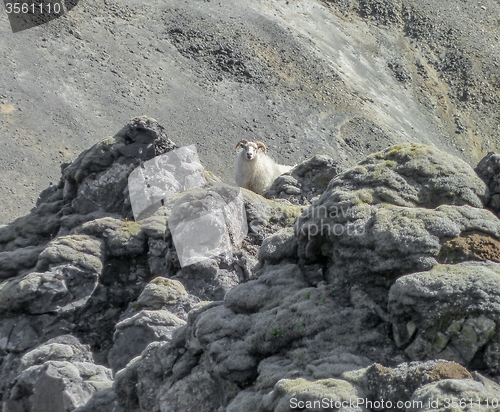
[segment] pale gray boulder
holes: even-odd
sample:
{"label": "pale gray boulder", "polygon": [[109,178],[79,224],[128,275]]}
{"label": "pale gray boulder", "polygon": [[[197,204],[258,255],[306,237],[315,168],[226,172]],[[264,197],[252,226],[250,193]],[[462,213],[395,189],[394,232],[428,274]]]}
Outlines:
{"label": "pale gray boulder", "polygon": [[93,236],[103,240],[106,247],[106,251],[109,256],[119,257],[122,256],[135,256],[144,253],[146,249],[146,236],[140,225],[133,221],[125,221],[111,217],[107,217],[100,219],[96,219],[85,223],[77,229],[77,234]]}
{"label": "pale gray boulder", "polygon": [[125,367],[130,360],[141,354],[148,344],[154,341],[167,341],[171,340],[173,332],[186,322],[166,310],[142,310],[133,316],[122,321],[117,324],[113,340],[113,346],[109,352],[108,361],[114,373]]}
{"label": "pale gray boulder", "polygon": [[500,385],[496,384],[492,382],[488,383],[484,380],[466,380],[446,379],[431,383],[415,391],[408,403],[408,408],[404,411],[409,412],[446,412],[452,410],[459,410],[465,412],[494,411],[498,410],[500,403]]}
{"label": "pale gray boulder", "polygon": [[63,335],[48,341],[44,344],[26,353],[21,359],[21,368],[24,370],[35,365],[41,365],[49,360],[62,361],[93,362],[92,355],[89,349],[88,345],[83,345],[73,335]]}
{"label": "pale gray boulder", "polygon": [[297,261],[297,240],[293,232],[293,228],[289,227],[281,230],[265,239],[259,249],[258,254],[259,263],[262,265],[266,263],[272,264],[276,264],[287,260],[292,261]]}
{"label": "pale gray boulder", "polygon": [[47,361],[43,365],[33,366],[23,371],[16,379],[9,398],[5,403],[6,410],[33,412],[69,412],[86,403],[93,393],[111,386],[112,382],[109,369],[92,363],[87,363],[60,361]]}
{"label": "pale gray boulder", "polygon": [[298,408],[309,411],[367,412],[371,409],[365,408],[366,398],[363,391],[346,381],[337,379],[328,379],[311,381],[301,378],[296,379],[283,379],[277,382],[272,392],[266,395],[263,400],[261,412],[286,412]]}
{"label": "pale gray boulder", "polygon": [[1,338],[0,343],[6,349],[17,353],[22,352],[53,337],[71,332],[78,311],[88,303],[98,286],[102,270],[102,259],[104,255],[101,240],[87,236],[72,235],[54,240],[40,254],[35,271],[6,280],[0,286],[0,311],[4,316],[0,321]]}
{"label": "pale gray boulder", "polygon": [[88,346],[80,344],[76,338],[68,335],[53,339],[31,351],[27,352],[21,359],[18,373],[10,384],[7,394],[4,398],[4,410],[20,412],[69,412],[86,403],[94,393],[111,387],[112,383],[111,371],[103,366],[94,364],[91,353]]}
{"label": "pale gray boulder", "polygon": [[[21,352],[55,336],[71,332],[77,311],[86,305],[98,286],[102,270],[102,244],[100,240],[86,236],[74,236],[57,239],[48,245],[40,255],[36,266],[41,270],[5,280],[0,287],[0,311],[5,317],[0,320],[0,329],[4,332],[0,341],[5,348],[17,352]],[[11,316],[14,314],[18,316],[17,320]]]}
{"label": "pale gray boulder", "polygon": [[443,243],[466,232],[479,231],[494,240],[500,239],[500,222],[491,212],[481,209],[489,191],[483,182],[465,162],[429,146],[412,144],[393,146],[382,152],[371,155],[357,166],[342,173],[332,180],[323,195],[300,216],[295,225],[295,231],[298,241],[298,255],[304,263],[313,264],[318,263],[325,264],[329,270],[326,276],[329,282],[344,278],[354,282],[368,283],[383,287],[402,274],[429,269],[435,265]]}
{"label": "pale gray boulder", "polygon": [[91,236],[76,234],[58,238],[48,244],[46,248],[40,253],[36,267],[36,269],[41,271],[50,269],[62,263],[70,262],[83,270],[88,270],[100,274],[102,273],[103,266],[102,261],[104,256],[103,243],[101,239]]}
{"label": "pale gray boulder", "polygon": [[430,271],[410,274],[399,278],[390,289],[388,310],[392,319],[395,342],[403,348],[411,359],[418,360],[438,358],[451,360],[467,366],[473,361],[479,361],[488,368],[491,373],[499,373],[497,351],[499,342],[498,323],[500,316],[500,264],[491,262],[466,262],[454,265],[436,265]]}
{"label": "pale gray boulder", "polygon": [[33,315],[54,314],[68,314],[85,305],[98,285],[98,273],[86,271],[72,265],[61,265],[48,272],[33,272],[19,278],[13,278],[3,283],[0,292],[0,313],[11,312],[23,312]]}
{"label": "pale gray boulder", "polygon": [[181,282],[160,276],[153,279],[146,285],[136,301],[129,303],[128,307],[120,316],[121,321],[136,316],[138,312],[143,310],[150,311],[161,310],[169,313],[185,321],[188,313],[200,300],[197,296],[188,294]]}
{"label": "pale gray boulder", "polygon": [[137,301],[136,306],[140,309],[152,309],[154,310],[161,309],[186,301],[189,296],[181,282],[162,277],[157,277],[147,284],[141,293]]}
{"label": "pale gray boulder", "polygon": [[422,144],[409,143],[390,147],[382,151],[368,156],[356,166],[342,173],[330,183],[323,197],[328,197],[330,192],[356,191],[361,190],[366,197],[365,202],[370,204],[385,203],[410,207],[414,206],[432,208],[445,204],[456,205],[469,205],[482,208],[488,195],[488,189],[484,183],[467,163],[457,157],[440,150],[435,147]]}

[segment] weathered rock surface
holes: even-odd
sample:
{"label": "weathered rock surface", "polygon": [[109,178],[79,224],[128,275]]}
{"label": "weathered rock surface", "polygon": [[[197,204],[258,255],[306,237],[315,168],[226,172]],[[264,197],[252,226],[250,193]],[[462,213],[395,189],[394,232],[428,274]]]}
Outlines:
{"label": "weathered rock surface", "polygon": [[500,242],[484,233],[478,232],[477,233],[471,232],[452,239],[443,244],[437,259],[441,263],[457,263],[470,260],[484,261],[488,260],[496,262],[500,262]]}
{"label": "weathered rock surface", "polygon": [[433,411],[444,412],[452,408],[466,412],[481,411],[494,411],[498,409],[498,398],[499,394],[497,384],[493,389],[480,382],[469,380],[464,380],[446,379],[425,386],[417,390],[408,402],[409,406],[406,410],[409,412],[429,412]]}
{"label": "weathered rock surface", "polygon": [[298,242],[298,256],[306,263],[325,263],[329,269],[327,276],[331,279],[345,277],[356,283],[368,283],[375,286],[390,285],[396,277],[403,274],[433,268],[444,242],[467,233],[477,231],[492,242],[500,239],[500,221],[482,206],[489,193],[487,187],[468,165],[460,160],[429,146],[410,144],[392,147],[382,152],[370,156],[357,166],[342,173],[332,180],[322,196],[300,216],[295,225]]}
{"label": "weathered rock surface", "polygon": [[[259,410],[274,410],[272,405],[286,404],[279,394],[266,401],[265,396],[280,379],[326,379],[343,376],[346,372],[368,366],[377,346],[387,339],[383,324],[368,309],[348,309],[341,304],[346,299],[339,298],[347,292],[339,287],[326,287],[311,288],[297,265],[288,264],[283,266],[266,265],[261,272],[259,278],[234,287],[225,295],[224,304],[212,303],[190,312],[186,329],[181,329],[170,345],[153,347],[142,359],[127,367],[121,374],[139,374],[142,369],[144,375],[151,358],[178,359],[174,364],[160,367],[158,374],[168,374],[158,395],[157,405],[188,410],[203,399],[211,399],[205,410],[215,410],[227,404],[227,410],[240,410],[244,407]],[[130,405],[136,398],[140,405],[151,405],[151,400],[141,388],[134,388],[122,404]],[[389,343],[382,353],[376,353],[386,363],[397,354],[396,348]],[[339,388],[343,388],[338,400],[358,392],[346,382],[339,381]],[[123,399],[130,378],[117,380],[115,388]],[[193,396],[183,404],[177,394],[189,390]],[[229,399],[225,399],[218,394],[222,388]],[[201,393],[193,389],[200,386],[205,390]],[[239,387],[241,392],[234,391]]]}
{"label": "weathered rock surface", "polygon": [[500,155],[490,152],[479,162],[479,163],[475,169],[478,175],[486,184],[490,192],[490,197],[487,206],[498,215],[500,212]]}
{"label": "weathered rock surface", "polygon": [[310,204],[312,199],[318,196],[325,191],[331,179],[340,173],[342,169],[339,164],[332,159],[326,156],[314,156],[314,157],[301,163],[293,168],[290,172],[277,178],[269,190],[263,196],[270,199],[281,198],[286,199],[295,204]]}
{"label": "weathered rock surface", "polygon": [[[52,186],[43,193],[35,209],[28,215],[18,219],[10,225],[0,228],[0,252],[7,252],[31,246],[42,246],[57,235],[68,234],[71,230],[85,222],[107,214],[119,213],[121,217],[131,217],[131,212],[127,189],[127,178],[129,173],[143,161],[173,149],[175,145],[168,139],[162,127],[152,118],[140,117],[131,120],[126,126],[113,137],[107,139],[85,151],[71,164],[64,164],[61,180],[57,186]],[[41,249],[26,249],[25,254],[31,252],[24,265],[34,260],[34,252]],[[2,266],[0,274],[9,269]],[[9,275],[16,274],[10,269]]]}
{"label": "weathered rock surface", "polygon": [[148,344],[155,341],[170,341],[174,331],[185,322],[166,310],[142,310],[133,316],[118,323],[115,328],[114,340],[113,346],[109,353],[108,360],[111,367],[114,372],[124,368],[130,360],[141,354]]}
{"label": "weathered rock surface", "polygon": [[416,360],[435,358],[453,360],[467,367],[472,361],[479,365],[487,365],[488,369],[497,373],[499,369],[498,359],[495,355],[499,344],[498,323],[500,312],[500,264],[491,262],[465,262],[454,265],[436,265],[431,271],[411,274],[399,278],[391,288],[389,295],[389,312],[393,318],[394,336],[397,344],[405,349],[410,358]]}
{"label": "weathered rock surface", "polygon": [[263,411],[285,412],[293,408],[304,408],[309,411],[338,410],[347,410],[355,412],[364,412],[369,410],[357,401],[365,398],[364,393],[354,386],[345,380],[331,379],[327,379],[317,380],[312,382],[302,378],[296,379],[283,379],[277,382],[272,392],[266,395],[263,405]]}
{"label": "weathered rock surface", "polygon": [[396,368],[388,368],[376,363],[366,370],[366,378],[368,382],[368,392],[372,400],[384,400],[386,404],[390,403],[392,407],[387,409],[403,411],[408,409],[402,405],[408,402],[416,390],[430,383],[446,379],[468,379],[472,380],[472,375],[463,367],[456,363],[438,360],[437,361],[402,363]]}
{"label": "weathered rock surface", "polygon": [[[156,144],[166,148],[160,125],[148,118],[134,119],[114,140],[96,145],[63,170],[62,182],[71,182],[46,191],[39,208],[62,193],[63,206],[53,209],[47,221],[56,214],[59,228],[52,238],[40,229],[23,236],[21,220],[0,230],[6,236],[0,261],[7,261],[0,286],[0,339],[2,403],[5,411],[151,412],[178,411],[287,411],[293,403],[308,410],[347,410],[369,412],[380,409],[375,403],[383,399],[395,404],[435,398],[443,401],[456,387],[457,393],[483,400],[496,394],[500,387],[477,372],[500,379],[500,343],[498,321],[500,315],[498,246],[500,241],[500,219],[484,207],[490,196],[486,184],[463,162],[432,147],[412,144],[396,146],[371,156],[357,166],[340,173],[330,159],[314,158],[296,166],[304,185],[287,199],[269,199],[209,178],[206,185],[177,193],[155,205],[144,219],[131,221],[127,190],[110,191],[113,202],[99,200],[109,188],[106,173],[153,150]],[[204,246],[205,258],[188,265],[182,258],[175,228],[201,221],[205,231],[180,231],[184,248],[196,234]],[[118,187],[130,171],[126,167],[112,177]],[[217,237],[206,237],[208,223],[214,224]],[[137,139],[127,145],[121,139],[122,134]],[[394,406],[395,411],[410,410]]]}
{"label": "weathered rock surface", "polygon": [[[167,140],[162,128],[153,120],[145,117],[133,120],[113,138],[98,144],[85,152],[73,163],[64,167],[61,184],[43,193],[38,208],[30,215],[2,228],[4,250],[0,258],[9,263],[2,266],[2,275],[7,278],[0,286],[0,342],[3,353],[2,386],[5,400],[10,399],[12,391],[17,391],[11,383],[15,377],[22,386],[37,379],[42,366],[28,373],[19,370],[22,354],[54,337],[71,333],[90,346],[98,362],[110,366],[115,374],[152,342],[169,342],[174,331],[184,324],[192,307],[204,299],[221,299],[235,285],[254,276],[252,269],[257,262],[257,248],[267,234],[293,221],[302,212],[300,207],[281,204],[247,192],[242,196],[237,188],[219,183],[207,172],[210,187],[193,189],[185,193],[179,193],[158,206],[151,216],[136,222],[129,220],[131,210],[126,188],[121,187],[135,164],[175,146]],[[208,201],[215,196],[241,204],[224,211],[224,218],[229,227],[229,249],[201,262],[182,267],[177,255],[174,236],[167,223],[175,218],[180,222],[188,207]],[[46,237],[46,227],[28,225],[36,218],[40,218],[40,209],[48,214],[48,222],[57,221],[57,231],[51,234],[52,240]],[[67,364],[51,364],[49,376],[71,376],[71,382],[78,381],[76,370],[69,371]],[[82,393],[65,407],[72,409],[83,405],[93,392],[83,388]],[[245,213],[242,220],[236,213],[238,208],[248,212],[248,219],[259,224],[251,225],[253,241],[245,238],[248,222]],[[95,397],[88,405],[113,402],[114,396],[108,391]],[[55,198],[59,199],[52,208],[44,208]],[[73,362],[56,357],[49,360],[56,362]],[[127,163],[127,168],[116,167]],[[241,249],[244,239],[247,244]]]}
{"label": "weathered rock surface", "polygon": [[184,302],[188,301],[188,295],[182,283],[177,281],[162,277],[157,277],[147,284],[141,293],[137,301],[137,305],[139,308],[152,309],[160,309],[172,306]]}
{"label": "weathered rock surface", "polygon": [[20,373],[11,383],[10,396],[4,400],[4,410],[15,411],[69,412],[82,405],[86,404],[93,394],[108,388],[112,385],[111,371],[103,366],[94,364],[88,346],[81,345],[73,336],[61,336],[51,340],[27,353],[20,360]]}

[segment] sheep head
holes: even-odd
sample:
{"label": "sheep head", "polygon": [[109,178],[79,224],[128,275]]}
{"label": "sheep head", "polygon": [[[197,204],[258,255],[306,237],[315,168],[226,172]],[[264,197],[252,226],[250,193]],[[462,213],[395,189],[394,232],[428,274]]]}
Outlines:
{"label": "sheep head", "polygon": [[267,151],[267,149],[264,143],[259,141],[253,142],[249,142],[246,140],[242,140],[236,145],[236,149],[237,148],[241,146],[244,149],[245,153],[244,157],[248,160],[253,160],[256,156],[259,150],[263,151],[265,154]]}

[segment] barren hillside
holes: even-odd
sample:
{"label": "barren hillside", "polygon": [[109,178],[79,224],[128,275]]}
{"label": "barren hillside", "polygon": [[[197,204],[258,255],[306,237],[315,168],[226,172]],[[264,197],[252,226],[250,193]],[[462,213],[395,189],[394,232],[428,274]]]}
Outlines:
{"label": "barren hillside", "polygon": [[474,165],[489,151],[500,150],[500,4],[498,0],[466,1],[375,0],[233,1],[84,0],[64,16],[42,26],[12,34],[5,12],[0,15],[0,139],[3,149],[0,153],[0,225],[25,214],[33,207],[40,191],[59,179],[60,163],[72,161],[81,151],[108,135],[114,135],[132,116],[149,115],[167,127],[167,136],[179,144],[196,144],[205,167],[231,182],[235,143],[241,139],[264,141],[275,158],[284,163],[295,164],[314,154],[326,154],[349,166],[368,154],[399,142],[420,142],[436,146]]}

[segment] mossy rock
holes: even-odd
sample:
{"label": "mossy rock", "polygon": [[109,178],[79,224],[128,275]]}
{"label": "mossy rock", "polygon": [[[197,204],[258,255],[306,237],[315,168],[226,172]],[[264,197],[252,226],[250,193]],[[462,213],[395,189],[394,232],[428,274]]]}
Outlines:
{"label": "mossy rock", "polygon": [[150,282],[146,286],[136,302],[137,307],[141,309],[145,308],[150,309],[159,309],[166,305],[174,303],[180,299],[187,297],[187,293],[181,282],[167,278],[161,277],[157,277]]}

